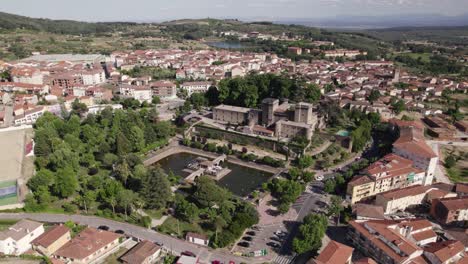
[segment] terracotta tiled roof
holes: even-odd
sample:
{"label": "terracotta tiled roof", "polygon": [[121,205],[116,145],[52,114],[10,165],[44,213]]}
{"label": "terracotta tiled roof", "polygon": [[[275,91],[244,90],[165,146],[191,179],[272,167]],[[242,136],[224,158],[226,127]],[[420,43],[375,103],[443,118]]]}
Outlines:
{"label": "terracotta tiled roof", "polygon": [[354,207],[354,211],[357,216],[365,217],[375,219],[385,219],[383,208],[380,206],[365,204],[356,204]]}
{"label": "terracotta tiled roof", "polygon": [[71,230],[67,227],[63,225],[56,225],[41,235],[31,242],[34,245],[38,245],[42,246],[46,248],[48,247],[57,240],[70,231]]}
{"label": "terracotta tiled roof", "polygon": [[372,182],[372,180],[369,176],[365,175],[361,175],[354,177],[348,184],[352,186],[358,186],[363,184]]}
{"label": "terracotta tiled roof", "polygon": [[53,254],[57,256],[78,260],[83,259],[91,255],[120,237],[120,235],[110,232],[102,230],[98,230],[94,228],[86,228],[70,241]]}
{"label": "terracotta tiled roof", "polygon": [[345,245],[340,243],[333,240],[331,240],[328,244],[323,250],[320,254],[315,260],[316,264],[345,264],[351,258],[354,248]]}
{"label": "terracotta tiled roof", "polygon": [[146,240],[139,243],[125,254],[125,255],[121,257],[121,259],[124,263],[137,264],[142,263],[149,257],[155,254],[160,248],[159,246],[149,241]]}
{"label": "terracotta tiled roof", "polygon": [[370,258],[366,257],[367,258],[362,258],[354,262],[354,264],[377,264],[377,262]]}
{"label": "terracotta tiled roof", "polygon": [[428,244],[428,245],[425,249],[425,251],[431,253],[436,257],[437,257],[440,262],[443,263],[460,253],[465,251],[465,248],[463,244],[459,241],[451,240],[446,240],[448,241],[437,242]]}
{"label": "terracotta tiled roof", "polygon": [[406,197],[413,196],[426,193],[432,187],[428,186],[416,185],[415,186],[411,186],[406,188],[392,190],[378,194],[378,196],[382,196],[388,200],[393,200],[400,199]]}
{"label": "terracotta tiled roof", "polygon": [[[353,227],[356,231],[365,237],[374,245],[384,252],[389,257],[397,263],[402,263],[409,260],[410,256],[417,256],[418,252],[422,253],[422,249],[420,248],[411,241],[399,234],[392,226],[395,226],[399,222],[388,220],[368,220],[370,221],[362,222],[350,221],[349,225]],[[384,238],[386,242],[385,242],[380,238]],[[396,252],[398,248],[400,252]]]}

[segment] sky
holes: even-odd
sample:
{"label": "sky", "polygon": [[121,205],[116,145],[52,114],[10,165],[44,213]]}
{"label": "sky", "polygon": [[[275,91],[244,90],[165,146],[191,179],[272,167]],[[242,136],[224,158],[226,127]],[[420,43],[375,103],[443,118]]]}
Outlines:
{"label": "sky", "polygon": [[438,14],[452,16],[464,14],[468,14],[468,0],[111,0],[0,0],[0,11],[33,17],[57,19],[68,19],[86,21],[144,21],[155,22],[186,18],[237,18],[247,20],[268,20],[322,18],[337,17],[345,15],[356,16],[372,16],[418,14]]}

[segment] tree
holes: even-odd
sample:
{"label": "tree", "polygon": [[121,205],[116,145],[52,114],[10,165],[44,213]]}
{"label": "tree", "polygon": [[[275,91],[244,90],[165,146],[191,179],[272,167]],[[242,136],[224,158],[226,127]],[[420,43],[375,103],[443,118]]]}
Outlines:
{"label": "tree", "polygon": [[328,222],[326,217],[324,215],[314,214],[309,214],[304,218],[303,222],[300,226],[298,232],[293,240],[293,249],[297,254],[301,254],[310,251],[317,251],[321,246],[321,242],[326,230]]}
{"label": "tree", "polygon": [[158,167],[159,168],[152,169],[142,181],[142,187],[140,191],[140,195],[145,202],[147,208],[152,209],[160,209],[165,207],[167,203],[172,199],[172,192],[170,186],[171,186],[167,176],[162,169]]}
{"label": "tree", "polygon": [[72,167],[69,166],[62,169],[59,169],[56,174],[56,180],[54,186],[54,191],[58,196],[63,198],[67,198],[74,194],[76,190],[78,187],[78,181],[76,175],[76,174],[72,168]]}
{"label": "tree", "polygon": [[336,218],[339,219],[340,214],[343,209],[342,202],[343,202],[340,196],[332,196],[331,200],[331,204],[329,209],[328,212],[330,216],[338,217]]}
{"label": "tree", "polygon": [[375,89],[373,89],[369,95],[367,99],[371,102],[371,103],[376,101],[381,95],[379,91]]}
{"label": "tree", "polygon": [[316,102],[320,99],[321,95],[321,93],[320,89],[317,84],[311,84],[305,87],[305,100],[311,103]]}
{"label": "tree", "polygon": [[82,116],[86,113],[88,112],[88,108],[87,108],[86,104],[79,102],[79,100],[77,99],[75,99],[72,104],[72,110],[73,112],[78,114],[78,115]]}
{"label": "tree", "polygon": [[126,137],[121,131],[117,136],[116,143],[117,155],[119,156],[123,156],[128,153],[131,152],[131,148],[132,149],[129,141]]}
{"label": "tree", "polygon": [[218,89],[214,86],[210,86],[208,90],[205,94],[206,99],[209,106],[216,106],[220,104],[219,97],[219,93]]}
{"label": "tree", "polygon": [[196,220],[198,216],[199,211],[197,206],[193,203],[191,203],[185,200],[185,197],[181,196],[182,195],[177,195],[175,201],[176,201],[175,206],[175,213],[177,217],[184,221],[188,222]]}
{"label": "tree", "polygon": [[304,155],[298,159],[298,164],[299,168],[303,170],[304,169],[311,167],[314,163],[314,161],[312,157],[307,155]]}
{"label": "tree", "polygon": [[121,184],[120,182],[113,180],[108,180],[100,194],[102,200],[106,203],[111,206],[113,214],[115,214],[115,208],[118,202],[118,198],[120,194],[124,189]]}
{"label": "tree", "polygon": [[125,219],[127,219],[128,213],[133,205],[134,202],[138,199],[137,195],[133,191],[125,189],[118,193],[118,195],[117,199],[119,203],[120,206],[123,207],[125,216]]}
{"label": "tree", "polygon": [[153,104],[157,105],[161,103],[161,101],[160,97],[156,96],[153,96],[152,101]]}
{"label": "tree", "polygon": [[142,129],[136,126],[132,126],[130,130],[130,134],[128,138],[128,139],[130,143],[132,147],[133,145],[133,151],[138,152],[142,150],[145,146],[145,142],[144,133]]}
{"label": "tree", "polygon": [[86,213],[88,213],[88,211],[92,206],[92,204],[96,201],[97,193],[91,190],[86,190],[79,198],[79,202],[81,203],[84,208]]}
{"label": "tree", "polygon": [[198,203],[204,207],[210,207],[214,205],[219,205],[223,202],[227,200],[231,197],[230,193],[225,189],[219,186],[210,178],[206,176],[200,176],[196,181],[196,189],[193,196]]}
{"label": "tree", "polygon": [[444,163],[445,167],[450,168],[451,168],[455,166],[457,161],[456,159],[453,155],[449,155],[445,158]]}
{"label": "tree", "polygon": [[193,93],[190,97],[190,101],[194,108],[198,110],[200,110],[202,106],[208,105],[207,104],[207,100],[204,95],[205,94],[199,93]]}
{"label": "tree", "polygon": [[400,100],[392,99],[391,105],[393,110],[397,115],[404,111],[406,107],[404,102],[401,98]]}
{"label": "tree", "polygon": [[332,193],[334,192],[336,187],[336,183],[335,180],[331,179],[327,179],[324,184],[324,191],[328,193]]}
{"label": "tree", "polygon": [[122,182],[124,186],[127,186],[127,181],[130,176],[131,178],[131,171],[126,159],[125,158],[116,166],[115,171],[119,178]]}

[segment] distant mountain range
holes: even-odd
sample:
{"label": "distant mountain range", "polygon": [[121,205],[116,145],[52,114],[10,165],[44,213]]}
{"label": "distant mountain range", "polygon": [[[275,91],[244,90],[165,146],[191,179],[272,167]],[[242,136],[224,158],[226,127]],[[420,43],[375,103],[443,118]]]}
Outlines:
{"label": "distant mountain range", "polygon": [[326,28],[338,28],[361,29],[381,28],[402,27],[418,27],[441,26],[463,26],[468,25],[468,14],[456,16],[447,16],[435,14],[430,15],[426,14],[423,15],[419,14],[413,15],[402,15],[380,16],[342,16],[331,18],[306,18],[302,19],[298,18],[294,19],[279,19],[274,21],[275,23],[286,24],[293,24],[317,27]]}

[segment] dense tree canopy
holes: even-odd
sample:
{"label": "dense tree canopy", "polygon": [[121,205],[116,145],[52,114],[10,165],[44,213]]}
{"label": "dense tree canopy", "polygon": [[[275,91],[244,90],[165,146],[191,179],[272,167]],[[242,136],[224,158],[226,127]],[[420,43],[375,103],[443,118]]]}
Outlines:
{"label": "dense tree canopy", "polygon": [[[76,104],[69,118],[63,119],[46,112],[35,124],[35,133],[36,175],[29,180],[28,186],[34,194],[27,201],[34,205],[26,208],[39,209],[63,198],[86,211],[90,210],[110,208],[114,214],[117,211],[124,212],[126,216],[134,203],[145,204],[147,208],[157,208],[164,207],[171,196],[167,176],[157,169],[146,170],[143,165],[138,154],[163,143],[175,132],[172,125],[166,122],[155,122],[152,111],[142,110],[138,112],[131,110],[118,110],[114,112],[109,108],[104,110],[98,115],[89,115],[82,120],[80,116],[82,107]],[[71,208],[69,203],[66,208]]]}

